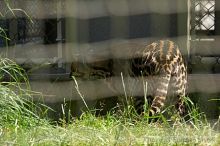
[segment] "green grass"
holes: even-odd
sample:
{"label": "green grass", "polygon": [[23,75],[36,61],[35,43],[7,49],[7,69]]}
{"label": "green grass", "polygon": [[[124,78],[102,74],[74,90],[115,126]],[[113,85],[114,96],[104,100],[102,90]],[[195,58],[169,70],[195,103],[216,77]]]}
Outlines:
{"label": "green grass", "polygon": [[22,128],[18,127],[1,129],[1,135],[0,144],[3,145],[49,145],[93,145],[158,145],[203,145],[207,145],[220,144],[218,137],[217,132],[213,131],[211,127],[207,124],[197,126],[178,122],[174,124],[170,125],[165,124],[156,122],[149,124],[144,121],[139,121],[135,123],[122,121],[116,117],[109,115],[105,117],[96,117],[90,113],[86,113],[79,119],[74,119],[71,124],[60,126],[54,126],[50,124],[46,123],[40,126],[35,126],[28,128]]}
{"label": "green grass", "polygon": [[33,94],[39,94],[30,90],[30,88],[27,77],[22,69],[12,61],[7,59],[0,59],[0,76],[2,80],[7,76],[9,81],[2,81],[0,85],[0,145],[22,145],[20,146],[38,145],[55,146],[60,145],[64,146],[75,145],[138,145],[155,145],[159,146],[168,145],[173,145],[177,146],[186,145],[220,145],[220,136],[218,132],[214,130],[217,123],[212,126],[207,122],[205,116],[201,113],[199,113],[196,106],[188,100],[190,107],[189,119],[185,120],[176,115],[172,115],[170,119],[168,119],[161,115],[159,116],[159,120],[155,122],[150,122],[150,118],[146,115],[143,116],[137,115],[132,106],[126,104],[124,109],[117,111],[112,110],[104,116],[96,116],[92,109],[83,113],[80,118],[71,117],[71,115],[67,115],[68,122],[64,116],[58,123],[56,123],[47,119],[46,112],[49,108],[47,107],[34,104],[32,98]]}
{"label": "green grass", "polygon": [[[39,97],[41,94],[31,91],[25,71],[14,62],[6,58],[0,58],[0,138],[0,145],[41,146],[53,146],[62,145],[60,146],[97,145],[154,145],[158,146],[171,145],[179,146],[186,145],[198,145],[205,146],[209,145],[220,146],[220,134],[215,130],[217,123],[212,126],[207,122],[203,114],[199,113],[195,105],[191,106],[188,120],[186,121],[175,115],[169,120],[160,115],[160,121],[154,122],[149,122],[150,118],[146,115],[144,116],[140,116],[135,113],[132,106],[128,106],[123,110],[117,113],[113,112],[108,113],[106,116],[97,116],[91,111],[84,112],[80,118],[74,118],[68,115],[68,121],[65,120],[65,117],[59,121],[59,125],[47,119],[47,115],[45,114],[49,108],[44,105],[40,105],[33,103],[32,96],[38,94]],[[25,11],[21,9],[11,7],[8,0],[5,1],[8,11],[4,14],[0,12],[0,17],[4,17],[6,14],[10,13],[16,16],[15,12],[18,11],[22,12],[32,21]],[[0,35],[5,41],[7,47],[9,38],[8,38],[4,29],[0,28]],[[76,89],[78,89],[77,81],[76,83]],[[82,99],[86,106],[86,104],[83,98]],[[7,77],[7,81],[3,80]],[[127,95],[124,97],[128,98]]]}
{"label": "green grass", "polygon": [[1,113],[0,120],[0,124],[3,128],[6,124],[6,126],[17,125],[22,125],[26,126],[29,125],[38,124],[40,120],[39,115],[37,115],[37,110],[41,107],[33,103],[33,99],[32,98],[33,94],[41,94],[31,91],[30,88],[29,83],[27,77],[24,70],[14,62],[12,60],[5,58],[0,58],[0,81],[1,79],[0,86],[0,115]]}

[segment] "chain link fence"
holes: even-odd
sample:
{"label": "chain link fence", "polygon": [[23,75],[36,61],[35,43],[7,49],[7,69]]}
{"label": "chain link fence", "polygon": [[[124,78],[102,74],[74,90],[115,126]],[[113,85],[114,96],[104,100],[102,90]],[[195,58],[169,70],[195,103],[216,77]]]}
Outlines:
{"label": "chain link fence", "polygon": [[[83,64],[114,59],[119,59],[123,60],[129,58],[129,50],[142,47],[156,40],[163,39],[170,39],[177,43],[186,58],[189,56],[189,72],[192,74],[204,74],[205,78],[194,78],[191,82],[191,88],[192,92],[197,91],[207,90],[207,92],[215,92],[219,90],[215,80],[211,81],[210,89],[204,89],[205,85],[198,83],[201,79],[206,81],[212,79],[213,74],[220,74],[220,60],[219,39],[215,31],[219,27],[216,22],[218,16],[216,12],[216,0],[190,0],[190,28],[187,27],[188,8],[187,1],[179,0],[161,0],[157,1],[153,0],[64,0],[9,0],[10,7],[15,10],[15,14],[8,10],[8,6],[2,1],[0,1],[0,15],[2,16],[0,20],[0,27],[4,29],[7,35],[10,39],[7,44],[4,38],[0,38],[0,49],[2,52],[7,51],[8,57],[15,60],[29,71],[32,71],[31,75],[34,79],[34,74],[41,74],[40,79],[44,78],[50,81],[51,77],[57,81],[57,78],[72,80],[69,76],[71,62],[77,62]],[[113,96],[114,94],[105,88],[105,81],[99,80],[94,82],[90,81],[80,81],[81,90],[88,99],[95,99],[101,97]],[[44,87],[40,81],[36,88],[44,92],[46,87],[51,87],[51,91],[53,90],[57,100],[62,101],[64,96],[70,99],[79,99],[77,92],[74,92],[72,83],[65,82],[65,89],[62,83],[58,83],[59,87],[52,86],[48,81]],[[186,47],[187,41],[190,43],[190,54],[188,54]],[[187,40],[187,29],[190,30],[189,33],[191,40]],[[120,64],[119,67],[113,66],[116,71],[121,70]],[[121,79],[117,79],[117,85],[120,86]],[[48,101],[55,99],[48,97]],[[100,90],[97,93],[96,89]],[[65,90],[68,90],[68,94]]]}

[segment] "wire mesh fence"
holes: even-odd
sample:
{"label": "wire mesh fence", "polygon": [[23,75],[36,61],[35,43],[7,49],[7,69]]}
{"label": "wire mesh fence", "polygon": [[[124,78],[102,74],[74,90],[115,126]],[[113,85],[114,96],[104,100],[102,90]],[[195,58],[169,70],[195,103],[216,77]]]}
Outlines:
{"label": "wire mesh fence", "polygon": [[[218,13],[217,1],[213,0],[192,0],[190,11],[190,26],[187,28],[188,8],[187,1],[179,0],[158,0],[160,1],[151,0],[81,0],[9,0],[9,6],[4,3],[4,1],[0,1],[0,11],[2,16],[0,22],[0,26],[6,30],[7,35],[10,39],[8,47],[4,39],[0,39],[0,46],[2,51],[8,51],[8,56],[15,60],[26,68],[36,73],[43,74],[40,78],[45,78],[50,80],[53,75],[53,79],[62,78],[72,80],[69,76],[71,70],[69,65],[73,62],[79,63],[83,69],[88,70],[89,66],[84,64],[89,63],[108,61],[113,59],[124,60],[129,58],[129,52],[147,45],[156,40],[163,39],[168,39],[172,40],[178,44],[189,65],[189,72],[195,74],[216,74],[220,73],[219,59],[220,54],[217,31],[219,23],[217,23]],[[104,83],[98,81],[93,84],[89,81],[82,83],[83,92],[91,98],[99,96],[104,96],[113,95],[115,94],[109,93],[104,89],[98,93],[95,89],[108,88]],[[116,64],[112,69],[120,75],[121,64]],[[214,80],[210,86],[216,86],[214,90],[209,91],[214,92],[219,91]],[[197,83],[193,84],[191,90],[200,90]],[[78,96],[70,92],[67,96],[71,99]],[[191,45],[189,53],[186,47],[188,41]],[[191,39],[187,40],[187,30],[190,32]],[[120,78],[114,78],[117,85],[119,85]]]}

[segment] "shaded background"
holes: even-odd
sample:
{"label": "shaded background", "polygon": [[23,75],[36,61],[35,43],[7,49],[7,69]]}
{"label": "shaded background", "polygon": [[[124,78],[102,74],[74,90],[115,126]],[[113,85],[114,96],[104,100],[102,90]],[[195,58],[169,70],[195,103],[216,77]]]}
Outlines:
{"label": "shaded background", "polygon": [[[156,1],[152,0],[82,0],[9,0],[11,8],[19,8],[25,10],[33,22],[21,11],[16,11],[15,16],[6,9],[7,8],[3,1],[0,2],[1,12],[4,16],[0,19],[0,26],[5,29],[10,40],[8,46],[4,38],[0,39],[0,48],[3,53],[20,64],[28,71],[32,89],[43,92],[45,102],[61,110],[60,103],[64,101],[72,101],[72,106],[76,114],[79,113],[83,105],[79,96],[75,88],[75,84],[69,76],[71,63],[74,62],[85,64],[100,61],[107,61],[110,59],[123,59],[129,56],[128,50],[139,48],[152,42],[159,39],[169,39],[175,41],[179,46],[186,60],[188,66],[189,80],[188,92],[190,97],[200,105],[202,111],[204,111],[211,117],[216,117],[219,113],[219,102],[209,101],[212,99],[220,99],[219,93],[220,89],[219,83],[220,79],[220,50],[219,46],[220,22],[220,3],[216,0],[160,0]],[[120,75],[112,77],[110,86],[113,86],[117,92],[111,90],[105,79],[88,80],[77,79],[80,90],[90,106],[96,105],[92,100],[112,97],[124,94]],[[131,89],[135,81],[130,79],[125,81],[128,86],[127,90]],[[121,66],[114,65],[114,70],[117,72]],[[132,94],[143,94],[142,90],[138,93]]]}

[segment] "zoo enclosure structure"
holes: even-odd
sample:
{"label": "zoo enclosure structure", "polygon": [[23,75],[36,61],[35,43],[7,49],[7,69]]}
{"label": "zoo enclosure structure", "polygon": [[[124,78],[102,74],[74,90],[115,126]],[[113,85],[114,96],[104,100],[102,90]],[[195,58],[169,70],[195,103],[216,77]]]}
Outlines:
{"label": "zoo enclosure structure", "polygon": [[[7,30],[7,34],[10,39],[9,46],[5,46],[5,39],[0,39],[0,45],[3,51],[8,50],[8,57],[14,59],[28,71],[31,81],[32,89],[45,93],[45,101],[52,102],[63,101],[64,96],[68,100],[80,99],[74,88],[74,84],[69,76],[71,62],[88,62],[96,60],[103,60],[110,58],[118,58],[123,57],[127,49],[138,47],[143,44],[148,44],[154,40],[168,38],[177,42],[186,58],[188,58],[189,76],[189,92],[219,93],[220,89],[219,83],[220,79],[220,51],[219,47],[220,19],[220,3],[216,0],[190,0],[186,1],[180,0],[169,0],[165,1],[143,0],[138,1],[132,0],[122,0],[102,1],[96,0],[92,1],[78,0],[29,0],[25,1],[19,0],[10,0],[11,7],[24,9],[31,18],[33,23],[29,20],[25,14],[21,12],[16,12],[16,18],[12,15],[8,14],[0,20],[0,26]],[[108,94],[113,95],[103,88],[102,92],[93,92],[105,85],[102,80],[98,80],[99,86],[94,87],[93,81],[79,82],[82,87],[82,91],[87,99],[95,99],[98,97],[104,97]],[[3,1],[1,1],[2,13],[7,11]],[[164,7],[157,8],[159,3]]]}

